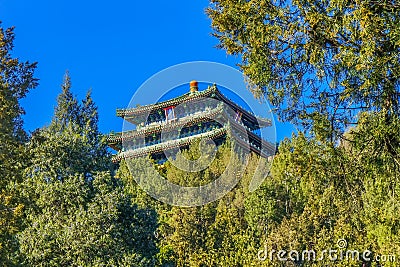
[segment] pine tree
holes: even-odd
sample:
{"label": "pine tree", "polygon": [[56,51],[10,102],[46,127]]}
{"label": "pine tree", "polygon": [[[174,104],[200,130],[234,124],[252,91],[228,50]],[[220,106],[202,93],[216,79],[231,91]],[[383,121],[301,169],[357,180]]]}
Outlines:
{"label": "pine tree", "polygon": [[[349,249],[372,250],[377,254],[400,254],[398,245],[399,227],[398,209],[400,200],[398,182],[400,162],[399,85],[399,4],[394,1],[251,1],[213,0],[208,12],[221,47],[229,53],[239,55],[242,60],[240,67],[248,79],[251,88],[256,97],[265,96],[276,107],[281,119],[293,122],[308,131],[283,142],[274,161],[271,179],[250,197],[248,205],[254,207],[247,218],[253,228],[268,226],[262,237],[271,249],[316,249],[337,248],[336,241],[341,238],[347,239]],[[315,262],[298,261],[294,264],[308,266],[325,266],[331,263],[327,260]],[[335,266],[360,266],[360,262],[335,262]],[[282,266],[281,262],[263,262],[267,266]],[[363,262],[367,266],[380,266],[375,262]],[[385,266],[396,266],[394,262],[385,262]],[[266,213],[260,212],[264,206]],[[349,130],[348,125],[355,126]]]}
{"label": "pine tree", "polygon": [[68,71],[66,71],[63,82],[62,86],[62,92],[57,98],[57,105],[55,109],[55,114],[51,126],[59,130],[63,130],[62,127],[66,127],[70,125],[81,126],[82,122],[79,119],[80,107],[77,99],[76,99],[71,91],[71,79]]}
{"label": "pine tree", "polygon": [[[249,181],[253,178],[254,170],[258,160],[258,156],[253,155],[249,161],[251,165],[235,188],[220,200],[198,207],[171,207],[150,198],[135,182],[141,179],[152,180],[152,175],[158,175],[157,171],[171,182],[184,186],[197,186],[207,184],[217,179],[226,170],[228,163],[232,160],[234,166],[242,166],[235,160],[241,160],[237,154],[231,150],[231,144],[228,140],[219,148],[215,158],[205,170],[197,172],[189,172],[176,166],[181,166],[188,160],[199,159],[200,153],[198,143],[192,144],[188,150],[184,150],[172,161],[168,161],[161,166],[154,164],[154,172],[149,171],[144,161],[148,161],[151,159],[141,158],[128,160],[121,163],[117,175],[126,183],[126,187],[133,197],[132,201],[143,206],[154,207],[157,211],[159,220],[157,232],[159,252],[157,256],[157,266],[246,266],[250,263],[257,264],[257,252],[253,240],[256,235],[252,236],[245,216],[246,211],[245,201],[248,194]],[[234,168],[228,172],[228,177],[236,176],[238,170]],[[152,186],[145,183],[144,186]]]}
{"label": "pine tree", "polygon": [[219,47],[225,49],[227,53],[240,56],[241,62],[240,66],[246,76],[256,98],[264,94],[272,104],[277,107],[277,112],[281,118],[303,126],[312,127],[320,138],[334,141],[342,135],[349,123],[357,123],[357,114],[362,111],[383,111],[387,117],[399,116],[399,78],[400,34],[398,25],[400,21],[400,7],[396,1],[322,1],[316,0],[275,1],[254,0],[248,1],[223,0],[212,0],[211,5],[207,12],[212,20],[214,34],[220,41]]}
{"label": "pine tree", "polygon": [[148,266],[154,261],[153,256],[156,252],[154,241],[154,233],[157,220],[154,210],[139,208],[131,203],[131,197],[124,193],[123,184],[112,176],[112,165],[105,145],[97,126],[98,118],[97,109],[89,93],[81,105],[70,90],[70,79],[67,73],[62,88],[62,92],[58,97],[54,117],[50,125],[37,130],[32,136],[28,146],[32,158],[29,167],[25,169],[26,179],[22,187],[26,199],[30,200],[26,213],[26,228],[18,235],[22,264],[33,266]]}
{"label": "pine tree", "polygon": [[13,28],[3,29],[0,24],[0,178],[0,265],[13,265],[13,257],[17,248],[14,236],[20,229],[20,219],[22,212],[23,204],[19,198],[18,193],[15,189],[15,184],[21,182],[22,178],[22,171],[25,166],[27,159],[24,150],[24,146],[27,136],[22,127],[22,122],[21,115],[25,113],[18,101],[25,96],[28,91],[37,85],[37,80],[33,75],[37,63],[21,62],[17,59],[12,57],[11,53],[13,48],[14,36]]}

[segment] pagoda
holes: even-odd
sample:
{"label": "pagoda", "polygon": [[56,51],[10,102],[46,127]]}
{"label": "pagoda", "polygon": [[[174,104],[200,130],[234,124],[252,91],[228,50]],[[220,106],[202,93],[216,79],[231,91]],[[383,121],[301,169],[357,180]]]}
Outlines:
{"label": "pagoda", "polygon": [[228,137],[245,150],[253,152],[263,157],[267,158],[273,155],[275,151],[275,146],[260,137],[259,130],[272,125],[269,119],[257,117],[222,94],[215,84],[199,92],[197,81],[191,81],[189,92],[175,98],[153,104],[124,109],[117,109],[117,116],[136,126],[134,130],[108,134],[107,139],[108,145],[118,152],[113,158],[114,163],[127,158],[150,157],[159,163],[165,162],[167,158],[164,152],[171,149],[185,149],[198,139],[208,139],[213,140],[216,146],[221,145]]}

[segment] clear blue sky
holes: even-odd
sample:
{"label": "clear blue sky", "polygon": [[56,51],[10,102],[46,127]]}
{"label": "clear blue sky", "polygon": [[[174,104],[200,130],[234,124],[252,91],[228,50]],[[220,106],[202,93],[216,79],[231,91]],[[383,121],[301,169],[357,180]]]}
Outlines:
{"label": "clear blue sky", "polygon": [[[81,100],[89,88],[92,88],[93,97],[99,108],[100,120],[100,128],[101,132],[120,131],[123,122],[115,116],[115,108],[127,106],[134,92],[146,80],[154,74],[172,65],[190,61],[212,61],[230,65],[234,68],[240,59],[226,55],[225,51],[216,49],[217,39],[211,36],[211,23],[204,11],[208,4],[207,0],[185,1],[178,0],[166,1],[79,1],[75,0],[43,1],[0,0],[0,19],[3,23],[3,27],[15,26],[16,37],[14,55],[22,60],[38,61],[36,75],[40,80],[40,85],[29,93],[22,103],[27,114],[24,118],[26,129],[31,131],[50,122],[65,71],[69,70],[72,81],[72,90]],[[277,128],[278,139],[291,135],[292,127],[279,124]]]}

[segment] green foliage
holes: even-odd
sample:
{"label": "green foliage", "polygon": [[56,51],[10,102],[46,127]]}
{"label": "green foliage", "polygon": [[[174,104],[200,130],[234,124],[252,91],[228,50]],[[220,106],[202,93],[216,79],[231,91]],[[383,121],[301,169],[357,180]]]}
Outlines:
{"label": "green foliage", "polygon": [[219,47],[225,49],[228,54],[236,54],[241,56],[241,68],[248,79],[250,88],[256,96],[266,95],[271,103],[279,108],[278,113],[282,119],[313,126],[315,131],[324,139],[335,138],[338,134],[342,134],[348,124],[357,122],[356,114],[360,111],[382,111],[387,114],[399,115],[399,93],[400,63],[398,59],[400,55],[400,7],[397,2],[368,0],[369,1],[313,1],[307,0],[279,1],[251,0],[211,0],[211,5],[207,12],[212,21],[214,34],[220,41]]}
{"label": "green foliage", "polygon": [[[272,175],[257,192],[250,194],[245,203],[250,210],[245,212],[252,233],[270,249],[298,250],[309,249],[322,250],[337,247],[336,241],[344,237],[348,242],[348,249],[371,250],[375,255],[400,255],[399,240],[399,201],[400,135],[399,98],[400,6],[395,1],[274,1],[252,0],[247,1],[213,0],[207,12],[211,19],[215,35],[220,41],[219,47],[225,49],[227,53],[241,56],[241,69],[248,78],[250,88],[256,97],[265,95],[272,104],[276,106],[281,119],[290,121],[311,130],[308,138],[300,134],[282,142],[272,167]],[[266,266],[324,266],[331,264],[329,260],[313,262],[285,262],[267,261],[260,263]],[[360,262],[339,261],[334,266],[359,266]],[[385,262],[384,266],[397,266],[392,262]],[[369,266],[379,266],[378,262],[366,263]]]}
{"label": "green foliage", "polygon": [[[150,159],[142,158],[121,162],[115,176],[103,136],[99,133],[97,108],[89,92],[81,103],[72,93],[70,77],[66,73],[51,125],[36,130],[29,139],[22,128],[20,100],[37,82],[33,75],[36,64],[22,63],[11,57],[14,37],[12,28],[0,31],[0,266],[329,266],[381,266],[377,261],[369,262],[342,260],[333,262],[327,257],[318,261],[299,260],[282,262],[277,259],[261,261],[257,258],[260,250],[313,250],[319,253],[327,249],[337,249],[337,241],[344,238],[348,243],[346,249],[362,251],[371,250],[374,255],[393,255],[400,261],[400,122],[398,106],[399,6],[394,2],[359,1],[353,2],[325,1],[293,1],[285,2],[213,0],[213,5],[208,11],[221,44],[230,53],[243,55],[242,69],[249,78],[255,94],[266,94],[286,119],[311,123],[314,135],[297,134],[281,143],[272,165],[271,173],[258,189],[250,192],[255,173],[262,178],[269,163],[252,154],[247,158],[232,150],[229,141],[220,146],[209,167],[199,172],[189,172],[186,160],[198,160],[205,164],[209,159],[200,153],[212,148],[195,144],[161,166],[151,162],[151,169],[146,166]],[[143,181],[145,186],[159,192],[163,190],[152,178],[159,174],[171,182],[185,186],[200,186],[215,181],[230,164],[234,167],[228,171],[228,177],[241,177],[236,187],[219,200],[199,207],[172,207],[150,197],[136,182]],[[353,119],[358,125],[346,130],[338,143],[336,137],[344,131],[343,126]],[[398,266],[397,262],[386,261],[383,266]],[[243,161],[248,163],[246,170],[238,170]]]}
{"label": "green foliage", "polygon": [[[159,253],[157,255],[157,266],[248,266],[252,264],[258,264],[257,253],[259,243],[254,232],[249,226],[247,219],[252,219],[256,216],[253,205],[245,202],[249,195],[248,186],[258,162],[258,157],[254,154],[248,159],[249,165],[235,189],[219,200],[199,207],[172,207],[161,203],[147,196],[135,181],[142,179],[152,180],[152,175],[158,175],[157,171],[171,182],[185,186],[195,186],[207,184],[217,179],[226,169],[230,161],[233,161],[233,166],[240,166],[242,160],[239,155],[231,150],[231,142],[228,141],[219,147],[215,157],[207,169],[197,172],[189,172],[180,168],[186,159],[192,160],[199,159],[199,150],[198,143],[193,144],[188,150],[184,150],[174,161],[169,161],[162,165],[154,165],[155,172],[150,172],[148,168],[143,167],[149,159],[143,158],[129,160],[130,163],[122,162],[118,171],[117,175],[126,185],[126,189],[133,197],[133,201],[144,207],[155,207],[158,214],[158,227],[156,235],[158,240]],[[234,169],[229,177],[233,177],[238,170]]]}
{"label": "green foliage", "polygon": [[[361,253],[367,249],[373,251],[374,255],[395,255],[398,260],[400,254],[399,239],[400,226],[399,221],[400,193],[398,184],[399,170],[398,159],[399,161],[398,147],[390,149],[383,144],[389,137],[391,144],[398,143],[400,126],[399,121],[395,120],[388,125],[385,114],[376,114],[362,114],[359,126],[350,131],[348,143],[337,146],[319,142],[314,139],[307,139],[301,134],[281,143],[278,154],[275,158],[272,169],[272,176],[255,196],[256,200],[250,197],[249,202],[255,203],[257,218],[264,219],[258,222],[265,222],[265,233],[260,236],[270,250],[295,250],[299,251],[314,249],[317,253],[327,249],[338,249],[336,242],[344,237],[348,243],[346,250],[357,250]],[[331,262],[327,256],[324,260],[315,262],[300,261],[301,266],[325,266]],[[360,261],[336,261],[334,266],[360,266]],[[268,266],[281,266],[275,255],[274,260],[262,262]],[[387,261],[384,266],[396,266],[396,262]],[[258,206],[264,206],[264,212],[260,212]],[[376,261],[370,266],[378,266]]]}
{"label": "green foliage", "polygon": [[26,202],[25,229],[17,235],[20,246],[20,261],[26,266],[148,266],[152,264],[152,256],[157,252],[154,240],[157,218],[154,210],[140,208],[131,203],[131,197],[125,194],[122,183],[111,176],[112,168],[110,157],[103,139],[99,133],[97,124],[98,118],[97,111],[89,92],[81,105],[70,92],[70,79],[67,73],[59,96],[54,118],[50,125],[34,132],[30,141],[27,145],[27,150],[31,157],[30,164],[25,170],[26,179],[20,187]]}
{"label": "green foliage", "polygon": [[148,266],[151,262],[152,252],[156,250],[155,245],[151,238],[155,229],[155,213],[149,210],[140,209],[132,205],[129,198],[122,193],[122,186],[107,173],[98,173],[91,182],[81,176],[71,176],[63,182],[57,181],[48,182],[44,181],[33,184],[38,195],[35,208],[29,211],[28,216],[29,226],[19,235],[20,249],[25,258],[24,264],[32,266]]}
{"label": "green foliage", "polygon": [[27,158],[23,152],[24,150],[23,144],[26,139],[26,134],[22,128],[22,124],[21,115],[25,112],[19,104],[19,100],[24,97],[29,90],[37,85],[37,79],[32,75],[36,67],[36,63],[20,62],[17,58],[13,58],[11,54],[13,48],[14,36],[13,28],[3,29],[0,24],[0,265],[12,265],[14,253],[16,250],[16,244],[14,238],[15,233],[20,229],[20,220],[22,213],[23,206],[14,187],[15,183],[22,181],[22,171],[26,164]]}
{"label": "green foliage", "polygon": [[[283,141],[273,162],[271,172],[260,188],[253,192],[247,191],[259,158],[255,155],[251,155],[248,166],[237,187],[215,203],[193,208],[170,207],[146,198],[135,184],[126,168],[122,180],[126,181],[128,188],[135,188],[135,196],[147,205],[156,207],[159,217],[157,234],[159,251],[157,266],[326,266],[333,263],[327,255],[319,261],[301,260],[302,250],[315,250],[317,257],[321,257],[321,251],[332,249],[339,250],[337,243],[339,239],[345,239],[349,245],[341,251],[357,250],[361,253],[367,249],[373,252],[373,256],[380,255],[394,255],[398,260],[400,256],[399,189],[399,146],[385,146],[384,143],[396,144],[400,139],[400,124],[398,119],[388,122],[385,113],[365,113],[360,118],[360,124],[345,134],[347,141],[337,145],[307,137],[301,133]],[[167,162],[162,168],[163,175],[170,180],[184,185],[203,184],[213,180],[226,168],[230,146],[225,144],[221,147],[219,152],[208,170],[203,173],[187,173]],[[265,248],[277,251],[282,249],[287,251],[296,250],[300,252],[299,261],[278,261],[276,252],[272,261],[267,257],[265,261],[258,260],[258,252]],[[361,257],[359,261],[348,259],[334,261],[335,266],[360,266],[363,262]],[[198,149],[194,146],[182,153],[189,159],[197,158]],[[384,266],[396,266],[396,262],[387,261]],[[376,261],[363,263],[378,266]],[[134,168],[140,171],[140,163]],[[127,167],[122,163],[122,169]],[[139,171],[134,175],[141,175]],[[144,176],[149,177],[147,172]]]}

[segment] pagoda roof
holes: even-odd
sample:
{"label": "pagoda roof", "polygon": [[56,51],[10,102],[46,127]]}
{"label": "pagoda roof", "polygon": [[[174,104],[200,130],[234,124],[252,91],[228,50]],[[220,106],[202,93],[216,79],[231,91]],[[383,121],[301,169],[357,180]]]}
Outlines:
{"label": "pagoda roof", "polygon": [[193,93],[189,92],[182,95],[169,100],[164,101],[153,104],[151,104],[135,107],[137,108],[117,109],[117,116],[125,119],[130,118],[136,115],[144,114],[152,112],[151,111],[173,106],[189,101],[204,97],[210,96],[218,90],[216,86],[209,86],[206,90],[200,91]]}
{"label": "pagoda roof", "polygon": [[153,125],[142,127],[140,129],[117,133],[110,134],[107,138],[107,142],[113,147],[113,144],[121,143],[126,140],[131,140],[138,137],[143,137],[147,135],[155,133],[159,133],[163,131],[169,131],[181,127],[189,125],[193,125],[200,122],[208,121],[213,118],[217,116],[222,114],[230,122],[232,126],[241,131],[245,131],[253,135],[259,137],[243,124],[238,122],[233,118],[226,112],[224,112],[224,106],[220,104],[216,107],[212,109],[205,111],[200,112],[189,117],[183,117],[174,122],[168,122],[156,123]]}
{"label": "pagoda roof", "polygon": [[117,162],[124,159],[134,158],[144,156],[150,154],[154,154],[159,153],[165,150],[189,145],[200,138],[206,138],[215,139],[227,134],[228,132],[232,134],[233,133],[233,138],[243,147],[249,148],[253,152],[266,158],[273,155],[275,149],[274,145],[264,140],[257,135],[251,132],[248,132],[249,136],[248,135],[249,139],[253,139],[258,141],[261,145],[261,147],[250,144],[246,140],[242,138],[230,130],[228,126],[226,126],[221,128],[195,135],[168,141],[162,143],[144,147],[132,150],[125,151],[113,156],[113,162]]}
{"label": "pagoda roof", "polygon": [[128,121],[135,124],[141,123],[142,116],[150,114],[152,111],[161,109],[172,106],[176,106],[183,103],[206,97],[215,96],[219,98],[231,107],[236,110],[240,110],[242,113],[242,117],[250,121],[254,121],[257,120],[261,125],[258,126],[262,127],[271,126],[271,121],[268,119],[259,117],[248,111],[244,108],[234,102],[222,94],[215,84],[202,91],[193,92],[189,92],[177,97],[173,98],[169,100],[147,105],[139,106],[135,108],[117,109],[117,116],[123,118]]}
{"label": "pagoda roof", "polygon": [[254,121],[256,119],[258,124],[259,123],[260,123],[259,128],[270,126],[272,125],[271,120],[267,119],[268,118],[263,118],[256,115],[251,112],[248,111],[222,94],[217,88],[216,91],[216,95],[218,96],[226,103],[234,109],[236,110],[240,110],[242,113],[242,118],[246,119],[250,121]]}
{"label": "pagoda roof", "polygon": [[109,144],[113,144],[120,143],[125,140],[130,139],[137,137],[143,137],[149,134],[158,133],[164,131],[169,131],[181,127],[189,125],[193,125],[200,122],[208,121],[212,118],[223,112],[223,105],[219,105],[212,109],[205,111],[199,112],[189,117],[183,117],[179,119],[175,122],[166,122],[150,124],[150,125],[142,127],[140,129],[110,134],[106,139]]}
{"label": "pagoda roof", "polygon": [[116,162],[125,159],[139,157],[149,154],[159,153],[165,150],[180,147],[189,145],[199,138],[207,138],[214,139],[222,136],[228,132],[226,127],[221,128],[217,129],[203,133],[195,135],[177,139],[161,143],[132,150],[121,152],[113,157],[113,161]]}

